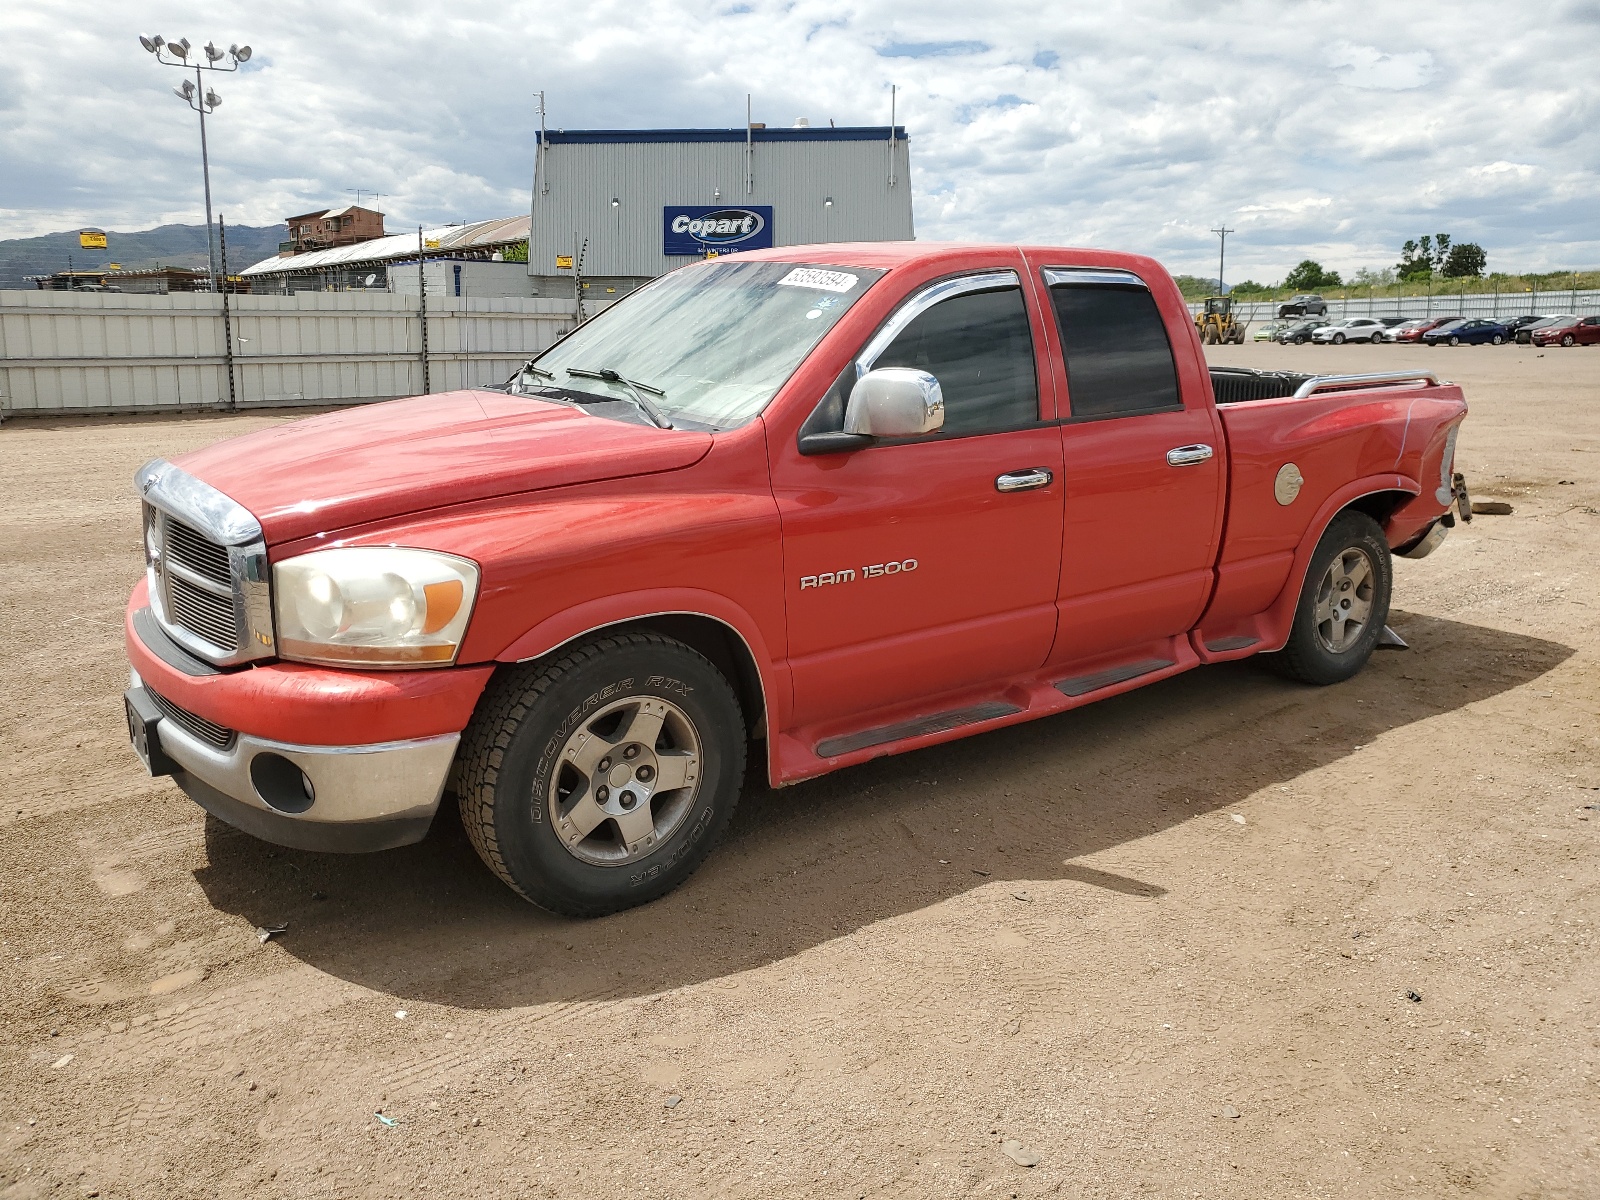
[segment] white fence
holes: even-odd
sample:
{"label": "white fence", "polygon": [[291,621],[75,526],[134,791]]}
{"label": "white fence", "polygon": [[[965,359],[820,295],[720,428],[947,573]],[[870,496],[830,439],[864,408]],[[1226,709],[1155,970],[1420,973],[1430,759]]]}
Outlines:
{"label": "white fence", "polygon": [[[1351,317],[1469,317],[1508,318],[1528,314],[1584,314],[1600,312],[1600,290],[1561,289],[1548,291],[1487,293],[1443,292],[1405,297],[1370,297],[1354,296],[1344,299],[1326,298],[1329,318],[1335,320]],[[1235,302],[1234,311],[1239,320],[1250,322],[1263,322],[1275,319],[1280,300]],[[1200,310],[1203,302],[1189,303],[1191,314]]]}
{"label": "white fence", "polygon": [[[549,346],[574,325],[572,301],[555,299],[427,297],[425,372],[423,327],[417,296],[352,293],[304,293],[288,296],[229,296],[233,403],[237,408],[371,401],[501,381],[522,361]],[[227,408],[231,402],[221,295],[196,293],[153,295],[0,290],[0,418],[18,414],[75,414]]]}

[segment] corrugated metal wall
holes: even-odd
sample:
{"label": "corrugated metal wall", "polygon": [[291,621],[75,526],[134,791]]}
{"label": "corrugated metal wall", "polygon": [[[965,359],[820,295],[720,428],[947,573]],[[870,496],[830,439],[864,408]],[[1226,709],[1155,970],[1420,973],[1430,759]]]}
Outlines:
{"label": "corrugated metal wall", "polygon": [[903,135],[896,142],[895,187],[889,187],[889,140],[755,141],[753,152],[753,192],[746,193],[746,155],[744,142],[551,143],[545,148],[533,194],[528,270],[534,275],[554,275],[556,255],[568,255],[587,237],[583,276],[653,277],[691,260],[663,256],[663,207],[670,205],[773,205],[774,245],[863,240],[907,240],[914,237],[908,142]]}
{"label": "corrugated metal wall", "polygon": [[[0,292],[0,416],[27,413],[156,411],[227,405],[228,391],[220,295],[185,293],[157,296],[35,291]],[[240,407],[371,401],[422,392],[421,325],[416,298],[378,293],[301,293],[293,296],[231,296],[236,396]],[[573,303],[559,299],[447,297],[428,297],[429,386],[434,391],[501,381],[522,361],[550,345],[573,325]]]}

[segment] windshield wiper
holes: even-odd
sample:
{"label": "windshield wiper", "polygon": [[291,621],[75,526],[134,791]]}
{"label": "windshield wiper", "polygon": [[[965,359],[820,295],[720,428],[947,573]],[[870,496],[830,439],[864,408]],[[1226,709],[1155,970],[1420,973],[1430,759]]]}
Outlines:
{"label": "windshield wiper", "polygon": [[607,382],[618,383],[627,388],[633,401],[657,427],[669,429],[674,428],[671,422],[644,393],[648,392],[664,398],[665,392],[650,385],[631,380],[610,369],[593,370],[567,367],[566,372],[569,376],[599,379]]}

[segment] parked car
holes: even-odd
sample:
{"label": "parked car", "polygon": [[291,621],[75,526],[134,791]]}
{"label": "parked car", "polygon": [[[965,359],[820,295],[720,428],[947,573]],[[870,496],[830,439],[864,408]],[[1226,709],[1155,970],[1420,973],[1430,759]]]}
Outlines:
{"label": "parked car", "polygon": [[1537,346],[1559,345],[1563,347],[1571,347],[1577,345],[1600,345],[1600,315],[1590,315],[1562,323],[1540,327],[1532,333],[1533,344]]}
{"label": "parked car", "polygon": [[1423,336],[1427,333],[1443,327],[1448,324],[1460,323],[1461,318],[1452,318],[1441,317],[1425,319],[1409,328],[1400,328],[1395,335],[1395,341],[1401,343],[1420,343]]}
{"label": "parked car", "polygon": [[1349,341],[1369,342],[1375,344],[1382,343],[1384,326],[1378,319],[1367,317],[1350,317],[1329,325],[1322,326],[1314,331],[1311,340],[1316,343],[1341,345]]}
{"label": "parked car", "polygon": [[1327,306],[1323,298],[1315,294],[1298,294],[1289,301],[1278,305],[1277,316],[1281,318],[1298,316],[1327,315]]}
{"label": "parked car", "polygon": [[1559,314],[1543,317],[1531,324],[1524,326],[1516,332],[1516,340],[1518,344],[1533,344],[1532,334],[1540,329],[1571,324],[1579,319],[1576,314]]}
{"label": "parked car", "polygon": [[1328,685],[1356,675],[1379,644],[1390,608],[1394,554],[1427,555],[1471,509],[1453,455],[1466,406],[1460,387],[1408,370],[1365,380],[1208,367],[1178,286],[1153,258],[1093,250],[877,243],[758,251],[682,266],[601,311],[520,370],[515,391],[468,390],[345,409],[149,463],[137,473],[147,569],[125,609],[127,733],[143,762],[222,820],[267,841],[313,850],[372,851],[422,840],[449,784],[478,855],[518,895],[560,914],[590,917],[646,903],[685,881],[729,824],[753,754],[774,786],[1070,709],[1207,664],[1268,651],[1288,677]]}
{"label": "parked car", "polygon": [[1532,314],[1506,318],[1503,322],[1506,326],[1509,340],[1517,340],[1517,336],[1522,330],[1547,320],[1544,316]]}
{"label": "parked car", "polygon": [[1466,344],[1480,345],[1485,344],[1501,345],[1507,341],[1507,331],[1505,326],[1491,319],[1475,318],[1449,322],[1423,334],[1420,340],[1424,344],[1434,346],[1444,344],[1455,346]]}
{"label": "parked car", "polygon": [[1275,341],[1278,334],[1291,322],[1285,321],[1273,321],[1262,325],[1252,334],[1252,341]]}
{"label": "parked car", "polygon": [[1289,344],[1302,345],[1308,343],[1316,330],[1330,324],[1325,318],[1317,317],[1287,324],[1276,338],[1280,344]]}
{"label": "parked car", "polygon": [[1428,323],[1426,318],[1397,319],[1395,324],[1386,327],[1382,339],[1387,343],[1393,343],[1400,339],[1400,335]]}

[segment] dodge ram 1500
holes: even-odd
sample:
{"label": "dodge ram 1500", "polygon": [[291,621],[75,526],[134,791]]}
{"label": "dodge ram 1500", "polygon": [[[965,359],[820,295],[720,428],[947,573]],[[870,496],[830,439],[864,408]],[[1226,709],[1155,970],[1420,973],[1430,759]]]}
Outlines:
{"label": "dodge ram 1500", "polygon": [[1453,455],[1464,397],[1426,372],[1320,377],[1208,367],[1178,288],[1153,259],[1098,250],[905,243],[788,247],[711,259],[667,274],[597,315],[523,367],[502,390],[462,390],[335,412],[230,440],[139,471],[147,568],[126,609],[129,732],[142,759],[217,817],[266,840],[311,850],[377,850],[421,839],[448,792],[485,863],[524,898],[563,914],[602,914],[658,897],[692,873],[730,819],[753,751],[775,785],[1080,706],[1206,664],[1262,653],[1299,681],[1334,684],[1361,670],[1386,627],[1395,553],[1428,554],[1469,507]]}

